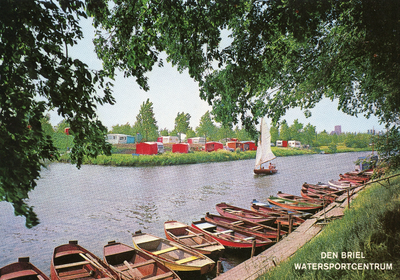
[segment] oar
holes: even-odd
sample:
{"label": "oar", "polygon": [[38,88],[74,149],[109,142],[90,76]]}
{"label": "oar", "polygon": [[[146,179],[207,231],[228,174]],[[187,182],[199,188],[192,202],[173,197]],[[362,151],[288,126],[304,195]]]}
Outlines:
{"label": "oar", "polygon": [[135,279],[128,273],[129,274],[125,274],[123,271],[112,265],[109,265],[109,266],[119,273],[119,274],[124,276],[125,277],[129,279]]}
{"label": "oar", "polygon": [[95,260],[92,256],[81,253],[79,253],[79,255],[89,262],[104,273],[110,278],[115,280],[115,278],[111,273]]}
{"label": "oar", "polygon": [[[209,241],[204,237],[199,234],[196,233],[187,228],[186,227],[186,231],[188,231],[190,233],[195,235],[195,236],[200,238],[205,241],[211,245],[213,244]],[[216,243],[212,243],[214,244]]]}
{"label": "oar", "polygon": [[135,275],[136,273],[135,272],[128,261],[125,260],[124,263],[127,267],[129,271],[129,273],[133,278],[134,279],[142,279],[136,275]]}

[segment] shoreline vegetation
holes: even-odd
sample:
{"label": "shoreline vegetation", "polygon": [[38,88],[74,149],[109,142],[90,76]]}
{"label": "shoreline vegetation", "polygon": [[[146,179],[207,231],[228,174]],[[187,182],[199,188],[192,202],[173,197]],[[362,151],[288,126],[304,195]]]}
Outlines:
{"label": "shoreline vegetation", "polygon": [[[322,232],[301,248],[290,258],[272,270],[257,279],[259,280],[268,279],[386,279],[400,279],[400,177],[388,179],[385,183],[375,183],[365,188],[351,204],[349,209],[346,209],[342,218],[331,222],[325,227]],[[386,176],[399,174],[400,170]]]}
{"label": "shoreline vegetation", "polygon": [[[196,151],[190,152],[186,154],[177,153],[173,153],[166,146],[166,153],[155,155],[135,155],[134,150],[126,146],[113,146],[113,154],[110,156],[100,155],[95,158],[85,158],[82,164],[93,165],[126,166],[135,167],[158,166],[163,166],[215,162],[232,161],[239,160],[254,159],[256,155],[256,151],[239,151],[239,150],[232,152],[224,150],[220,150],[212,152]],[[317,149],[304,149],[288,148],[272,147],[273,153],[278,157],[325,153],[329,153],[329,147],[320,147]],[[348,152],[371,151],[371,149],[350,148],[343,146],[337,146],[336,153]],[[60,157],[59,162],[70,162],[69,154],[66,153]]]}

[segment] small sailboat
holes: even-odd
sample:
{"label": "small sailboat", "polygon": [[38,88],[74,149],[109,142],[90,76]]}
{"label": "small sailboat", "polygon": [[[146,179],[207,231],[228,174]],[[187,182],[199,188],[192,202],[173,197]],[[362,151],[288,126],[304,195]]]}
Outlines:
{"label": "small sailboat", "polygon": [[275,174],[277,170],[271,162],[267,168],[262,165],[276,158],[271,149],[271,137],[269,128],[264,118],[262,118],[260,128],[261,135],[258,141],[258,145],[256,155],[256,159],[255,163],[254,172],[256,174],[270,175]]}

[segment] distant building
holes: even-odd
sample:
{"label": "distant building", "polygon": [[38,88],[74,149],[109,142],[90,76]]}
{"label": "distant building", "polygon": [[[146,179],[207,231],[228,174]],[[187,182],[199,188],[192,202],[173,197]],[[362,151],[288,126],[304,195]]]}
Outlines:
{"label": "distant building", "polygon": [[334,131],[331,132],[331,135],[337,134],[335,135],[341,135],[341,125],[337,125],[334,127]]}

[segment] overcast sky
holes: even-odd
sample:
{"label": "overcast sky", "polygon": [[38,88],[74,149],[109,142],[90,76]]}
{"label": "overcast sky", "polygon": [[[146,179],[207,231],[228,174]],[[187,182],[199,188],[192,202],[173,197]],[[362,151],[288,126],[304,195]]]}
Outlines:
{"label": "overcast sky", "polygon": [[[191,117],[190,125],[194,129],[199,125],[200,117],[212,108],[206,102],[200,99],[198,84],[191,79],[186,71],[181,74],[164,60],[164,68],[155,67],[152,72],[148,73],[150,90],[146,92],[137,85],[134,77],[124,78],[120,72],[114,82],[113,95],[116,100],[116,105],[105,105],[98,108],[99,118],[105,126],[111,129],[113,125],[129,123],[133,126],[141,105],[148,99],[153,103],[153,108],[157,124],[160,129],[166,128],[171,131],[174,127],[174,120],[179,112],[189,113]],[[333,130],[335,125],[341,125],[343,132],[366,132],[370,129],[383,130],[383,126],[379,124],[377,118],[351,117],[337,110],[337,102],[326,99],[322,101],[312,110],[312,117],[308,118],[298,109],[292,109],[284,117],[290,126],[296,118],[303,124],[310,123],[315,126],[318,132],[325,130],[329,132]],[[85,38],[76,46],[68,51],[70,56],[82,60],[92,69],[101,70],[101,61],[97,59],[92,41],[94,32],[89,20],[84,20],[82,25]],[[52,111],[51,116],[51,122],[54,126],[63,119]]]}

